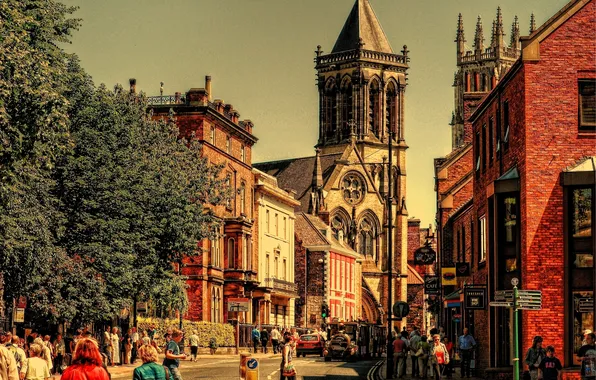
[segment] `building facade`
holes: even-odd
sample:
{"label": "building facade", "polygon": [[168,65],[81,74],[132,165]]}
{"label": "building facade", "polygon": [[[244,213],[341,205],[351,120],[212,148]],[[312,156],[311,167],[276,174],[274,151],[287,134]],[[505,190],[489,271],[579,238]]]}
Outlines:
{"label": "building facade", "polygon": [[258,270],[257,279],[259,284],[253,294],[252,301],[255,314],[252,318],[256,323],[283,326],[295,326],[295,306],[294,302],[297,297],[297,289],[295,281],[295,248],[294,227],[295,221],[294,210],[300,203],[294,199],[293,194],[278,188],[276,179],[256,169],[252,169],[255,176],[255,233],[256,239],[254,247],[258,255]]}
{"label": "building facade", "polygon": [[149,97],[149,106],[155,120],[173,118],[180,132],[181,137],[197,139],[203,146],[203,157],[212,165],[223,165],[222,174],[230,193],[222,206],[205,205],[221,220],[221,225],[213,233],[213,238],[198,243],[199,253],[196,257],[185,259],[180,272],[187,277],[189,308],[186,318],[193,320],[223,322],[233,318],[238,318],[245,323],[251,323],[254,310],[238,315],[228,315],[227,302],[228,298],[252,297],[252,293],[259,284],[257,277],[257,257],[253,248],[254,228],[254,175],[252,171],[252,147],[258,139],[253,135],[253,123],[249,120],[239,120],[239,114],[232,105],[211,98],[211,78],[207,75],[204,88],[192,88],[183,95],[179,92],[172,96]]}
{"label": "building facade", "polygon": [[596,213],[594,204],[596,156],[596,55],[593,28],[596,11],[594,0],[573,0],[537,29],[532,19],[530,36],[520,38],[519,58],[471,110],[464,120],[470,128],[464,127],[464,147],[469,143],[466,165],[459,178],[471,177],[472,197],[446,208],[448,195],[443,184],[459,180],[450,176],[457,150],[445,159],[436,160],[439,243],[442,266],[463,259],[470,262],[471,275],[457,285],[451,294],[444,294],[446,310],[443,321],[448,325],[451,308],[461,316],[461,325],[471,328],[478,342],[477,362],[487,379],[510,374],[514,356],[513,310],[505,307],[487,307],[474,310],[464,303],[467,284],[485,288],[490,302],[496,290],[512,290],[512,279],[518,279],[521,290],[541,290],[543,307],[539,310],[521,310],[519,331],[520,355],[524,355],[535,336],[541,335],[547,345],[553,345],[565,368],[563,378],[579,378],[577,354],[585,330],[595,330],[594,307],[595,275],[594,258]]}
{"label": "building facade", "polygon": [[[331,52],[326,55],[319,45],[316,52],[316,65],[319,95],[319,133],[315,156],[255,164],[257,168],[278,178],[281,187],[294,189],[301,204],[299,210],[316,217],[329,226],[342,245],[358,253],[362,258],[362,301],[354,313],[369,321],[381,321],[386,317],[388,283],[387,278],[387,235],[385,227],[389,209],[394,221],[392,250],[394,279],[394,300],[407,300],[407,226],[405,158],[406,154],[404,111],[408,51],[406,46],[399,55],[393,51],[368,0],[356,0]],[[391,202],[387,202],[388,183],[391,183]],[[391,167],[388,145],[392,144]]]}

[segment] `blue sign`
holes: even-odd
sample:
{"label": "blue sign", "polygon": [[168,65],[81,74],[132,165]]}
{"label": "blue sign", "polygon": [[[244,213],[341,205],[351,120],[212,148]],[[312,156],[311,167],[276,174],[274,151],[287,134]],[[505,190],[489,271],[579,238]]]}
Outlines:
{"label": "blue sign", "polygon": [[258,361],[256,359],[252,358],[250,359],[249,359],[247,363],[247,367],[252,370],[253,370],[257,369],[258,365]]}

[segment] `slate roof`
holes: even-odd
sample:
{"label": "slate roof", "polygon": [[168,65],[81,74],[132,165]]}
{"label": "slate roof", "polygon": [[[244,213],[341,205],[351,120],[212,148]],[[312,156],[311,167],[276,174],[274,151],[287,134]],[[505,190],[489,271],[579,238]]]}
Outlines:
{"label": "slate roof", "polygon": [[[295,197],[301,204],[299,210],[307,213],[310,199],[310,190],[312,182],[312,178],[315,162],[315,155],[310,157],[296,158],[276,161],[257,163],[253,164],[253,167],[277,178],[278,185],[281,189],[288,190],[293,190],[297,193]],[[341,159],[341,152],[340,154],[320,155],[323,179],[324,184],[335,168],[335,161]]]}
{"label": "slate roof", "polygon": [[381,26],[368,0],[356,0],[354,5],[343,27],[332,51],[334,53],[345,51],[354,50],[358,47],[360,37],[364,43],[363,49],[373,51],[393,54],[393,51]]}
{"label": "slate roof", "polygon": [[299,212],[294,215],[296,216],[295,223],[295,231],[298,236],[302,241],[302,243],[305,247],[318,246],[322,246],[329,245],[329,243],[324,236],[310,221],[304,213]]}

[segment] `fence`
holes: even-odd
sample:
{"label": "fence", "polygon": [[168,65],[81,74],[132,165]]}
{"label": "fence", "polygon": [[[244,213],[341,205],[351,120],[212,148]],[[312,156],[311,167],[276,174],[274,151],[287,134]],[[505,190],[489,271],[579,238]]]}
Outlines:
{"label": "fence", "polygon": [[[251,336],[254,325],[248,324],[239,324],[239,348],[251,349],[253,348],[253,344]],[[266,329],[269,333],[270,338],[271,336],[271,331],[276,326],[272,325],[261,325],[259,331]],[[308,333],[308,330],[304,328],[295,328],[298,334],[300,335]],[[280,329],[280,333],[282,332]]]}

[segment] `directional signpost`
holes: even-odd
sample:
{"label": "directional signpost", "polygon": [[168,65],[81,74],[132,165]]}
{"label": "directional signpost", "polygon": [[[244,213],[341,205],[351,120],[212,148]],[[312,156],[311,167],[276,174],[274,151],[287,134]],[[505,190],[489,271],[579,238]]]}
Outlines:
{"label": "directional signpost", "polygon": [[519,322],[519,310],[542,310],[542,294],[540,290],[522,290],[517,288],[519,281],[517,278],[513,278],[511,282],[513,286],[513,290],[496,290],[494,296],[494,301],[489,303],[490,306],[497,307],[505,307],[514,309],[514,335],[515,339],[514,348],[514,380],[519,380],[519,344],[518,340],[519,334],[518,330]]}

